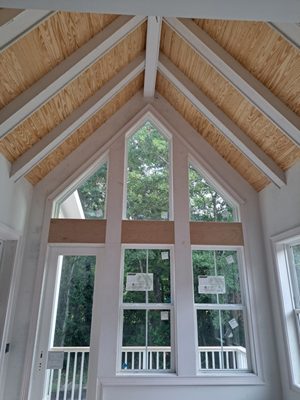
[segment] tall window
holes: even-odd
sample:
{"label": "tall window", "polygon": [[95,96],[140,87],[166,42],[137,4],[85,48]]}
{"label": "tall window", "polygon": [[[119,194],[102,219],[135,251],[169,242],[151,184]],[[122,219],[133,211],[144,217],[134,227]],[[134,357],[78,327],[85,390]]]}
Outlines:
{"label": "tall window", "polygon": [[202,370],[248,370],[244,320],[244,309],[240,285],[238,252],[235,250],[214,249],[216,250],[194,250],[192,254],[194,282],[194,299],[197,318],[198,348],[198,367]]}
{"label": "tall window", "polygon": [[168,220],[170,211],[169,200],[170,193],[169,186],[170,175],[169,171],[170,157],[170,149],[169,140],[162,134],[161,134],[151,122],[146,122],[141,128],[128,139],[127,146],[127,207],[126,218],[134,220]]}
{"label": "tall window", "polygon": [[122,321],[121,370],[141,371],[162,370],[171,370],[173,363],[171,347],[172,335],[172,305],[171,282],[171,269],[170,250],[166,248],[158,249],[128,249],[124,250],[123,272],[122,311]]}
{"label": "tall window", "polygon": [[290,245],[288,249],[290,262],[290,270],[292,286],[293,296],[293,301],[296,323],[298,329],[299,335],[299,349],[300,347],[300,242]]}

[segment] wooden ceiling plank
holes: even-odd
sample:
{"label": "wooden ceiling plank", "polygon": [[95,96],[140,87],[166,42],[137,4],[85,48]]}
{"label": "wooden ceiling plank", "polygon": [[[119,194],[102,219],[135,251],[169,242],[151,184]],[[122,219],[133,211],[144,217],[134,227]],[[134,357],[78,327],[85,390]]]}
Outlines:
{"label": "wooden ceiling plank", "polygon": [[145,77],[144,80],[144,96],[154,98],[156,81],[158,60],[159,55],[162,18],[154,16],[149,16],[147,23],[147,32],[146,55]]}
{"label": "wooden ceiling plank", "polygon": [[187,97],[196,108],[228,139],[261,171],[278,187],[282,187],[286,182],[285,174],[270,157],[265,154],[247,135],[218,107],[199,89],[165,56],[161,52],[159,60],[158,69],[183,95]]}
{"label": "wooden ceiling plank", "polygon": [[96,35],[89,41],[68,57],[39,80],[21,94],[0,111],[0,139],[7,135],[9,131],[17,126],[64,87],[94,63],[102,56],[112,48],[122,39],[141,24],[145,19],[145,17],[139,16],[121,16],[116,19],[107,27]]}
{"label": "wooden ceiling plank", "polygon": [[28,150],[12,164],[11,171],[11,177],[16,181],[26,174],[56,148],[91,117],[103,107],[121,90],[140,74],[145,69],[145,53],[143,52],[133,61],[121,70],[118,74],[105,84],[91,97],[79,107],[61,123]]}
{"label": "wooden ceiling plank", "polygon": [[202,57],[223,76],[235,87],[261,112],[266,116],[278,127],[297,145],[300,146],[300,118],[288,107],[248,71],[225,50],[218,44],[205,32],[196,24],[192,20],[172,18],[164,18],[165,22],[178,34]]}
{"label": "wooden ceiling plank", "polygon": [[291,23],[269,22],[268,25],[278,33],[298,50],[300,49],[300,24],[296,23]]}
{"label": "wooden ceiling plank", "polygon": [[24,10],[0,9],[0,21],[2,22],[0,28],[0,53],[7,49],[10,46],[22,37],[27,34],[47,19],[56,13],[56,11],[36,10]]}

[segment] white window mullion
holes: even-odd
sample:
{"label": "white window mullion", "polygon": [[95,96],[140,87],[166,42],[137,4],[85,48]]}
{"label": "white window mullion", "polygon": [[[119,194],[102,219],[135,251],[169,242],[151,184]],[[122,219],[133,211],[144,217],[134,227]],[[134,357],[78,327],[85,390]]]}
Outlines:
{"label": "white window mullion", "polygon": [[[196,375],[196,367],[197,363],[196,356],[196,337],[193,292],[192,261],[191,254],[189,216],[189,194],[188,171],[188,155],[187,151],[176,137],[174,137],[173,146],[173,173],[174,181],[173,185],[174,193],[174,210],[175,248],[175,280],[174,284],[175,290],[175,332],[177,351],[176,364],[177,362],[177,373],[181,376],[191,376]],[[187,331],[189,336],[187,341]]]}
{"label": "white window mullion", "polygon": [[100,340],[99,376],[114,376],[116,373],[117,360],[116,343],[118,342],[119,314],[119,297],[115,294],[119,293],[120,277],[121,247],[121,236],[122,216],[123,198],[124,164],[125,140],[124,135],[114,142],[109,151],[109,161],[107,185],[107,206],[106,211],[107,219],[104,264],[101,279],[101,298],[99,301],[99,308],[98,315],[105,316],[105,320],[100,325]]}

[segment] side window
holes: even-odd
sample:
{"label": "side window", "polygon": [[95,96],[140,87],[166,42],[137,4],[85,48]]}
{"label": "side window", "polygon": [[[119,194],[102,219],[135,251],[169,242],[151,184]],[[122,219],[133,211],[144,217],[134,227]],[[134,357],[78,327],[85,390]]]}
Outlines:
{"label": "side window", "polygon": [[216,249],[214,250],[193,250],[192,255],[194,283],[194,298],[198,339],[197,356],[199,370],[248,370],[246,338],[245,335],[245,309],[242,296],[239,273],[239,259],[237,250],[230,250]]}
{"label": "side window", "polygon": [[59,200],[56,205],[55,217],[60,218],[91,219],[105,219],[106,194],[107,180],[107,163],[104,163],[91,175],[87,178],[83,179],[73,190]]}
{"label": "side window", "polygon": [[170,144],[168,139],[162,134],[157,129],[152,123],[146,122],[138,131],[128,138],[127,145],[127,188],[126,211],[126,218],[133,220],[169,220],[170,208],[169,202],[170,192],[169,186],[170,176],[169,166],[170,162]]}
{"label": "side window", "polygon": [[148,371],[159,370],[168,371],[172,370],[173,360],[173,353],[171,349],[172,335],[172,324],[173,316],[171,288],[171,262],[169,249],[128,249],[124,249],[124,259],[121,313],[122,317],[121,330],[122,342],[120,352],[120,370],[125,371]]}
{"label": "side window", "polygon": [[300,347],[300,242],[289,246],[288,250],[289,254],[289,262],[291,279],[293,295],[293,305],[295,314],[297,329],[298,327],[299,339],[299,349]]}

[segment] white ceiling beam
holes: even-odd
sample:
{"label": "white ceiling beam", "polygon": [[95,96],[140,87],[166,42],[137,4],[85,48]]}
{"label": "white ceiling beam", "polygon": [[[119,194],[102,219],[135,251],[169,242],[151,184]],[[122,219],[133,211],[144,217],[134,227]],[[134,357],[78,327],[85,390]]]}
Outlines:
{"label": "white ceiling beam", "polygon": [[162,17],[150,16],[149,15],[147,25],[147,32],[146,55],[145,77],[144,80],[144,97],[154,97],[155,91],[156,80],[157,72],[157,68],[160,46],[160,37],[161,35]]}
{"label": "white ceiling beam", "polygon": [[234,122],[219,108],[200,90],[196,86],[165,56],[161,53],[159,60],[158,69],[193,105],[199,111],[240,151],[263,173],[278,187],[282,187],[286,182],[285,174],[270,157],[267,156]]}
{"label": "white ceiling beam", "polygon": [[225,19],[238,20],[275,21],[292,22],[299,22],[300,8],[299,0],[196,0],[153,0],[149,1],[133,0],[119,1],[121,0],[39,0],[0,0],[0,7],[13,8],[42,9],[48,9],[82,12],[93,12],[114,14],[141,15],[176,16],[191,18]]}
{"label": "white ceiling beam", "polygon": [[286,40],[291,44],[298,50],[300,49],[300,24],[294,23],[279,23],[269,22],[268,25],[270,26]]}
{"label": "white ceiling beam", "polygon": [[4,51],[8,47],[35,28],[51,16],[56,13],[52,11],[36,10],[27,10],[5,9],[0,9],[0,53]]}
{"label": "white ceiling beam", "polygon": [[25,175],[48,155],[97,112],[106,104],[120,91],[142,72],[145,67],[145,54],[143,53],[121,70],[118,74],[105,84],[92,96],[80,106],[76,109],[62,122],[28,150],[13,163],[11,169],[11,178],[16,181]]}
{"label": "white ceiling beam", "polygon": [[40,79],[16,98],[0,111],[0,139],[7,135],[13,129],[54,96],[58,92],[88,68],[113,47],[128,34],[139,26],[145,19],[145,17],[139,16],[132,17],[128,16],[120,16],[107,27],[82,46]]}
{"label": "white ceiling beam", "polygon": [[245,96],[255,107],[272,121],[291,140],[300,147],[300,118],[278,98],[238,62],[226,51],[219,45],[205,32],[191,20],[172,18],[165,18],[167,24],[174,30],[202,57],[223,76]]}

